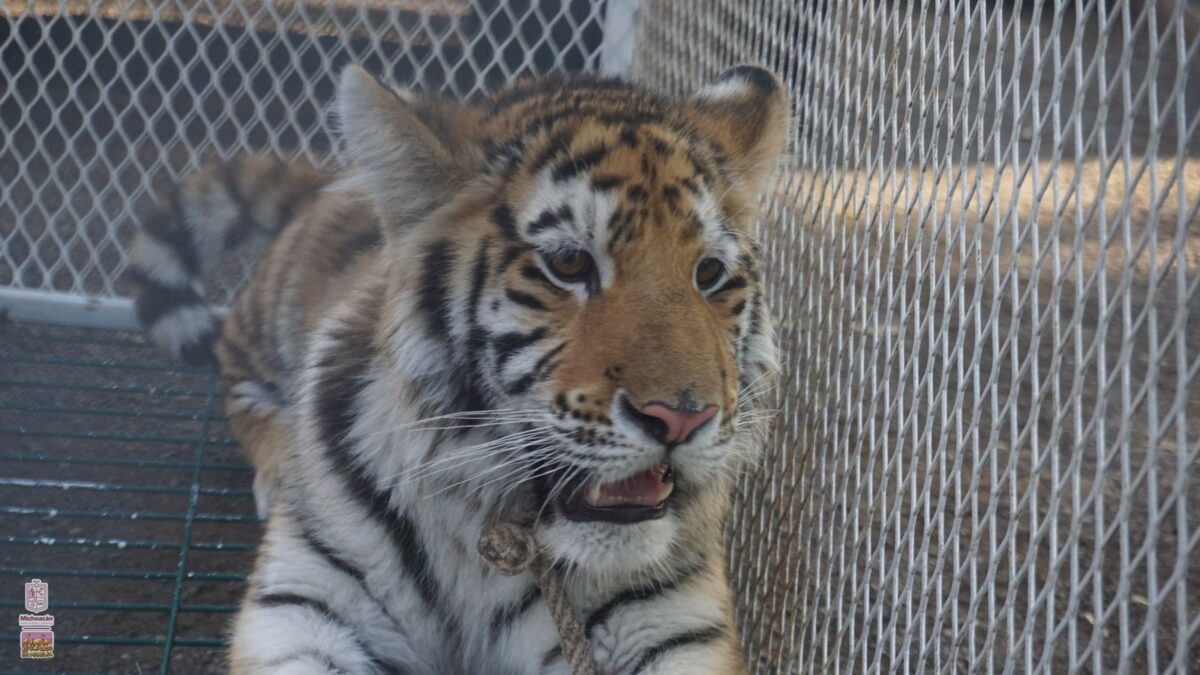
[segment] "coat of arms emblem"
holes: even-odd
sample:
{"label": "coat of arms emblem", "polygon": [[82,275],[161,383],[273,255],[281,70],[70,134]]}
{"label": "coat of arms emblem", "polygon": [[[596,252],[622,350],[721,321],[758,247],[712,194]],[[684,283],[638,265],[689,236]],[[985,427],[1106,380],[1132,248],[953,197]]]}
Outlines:
{"label": "coat of arms emblem", "polygon": [[25,584],[25,609],[30,612],[34,613],[38,613],[46,611],[49,605],[48,598],[48,583],[42,581],[38,579],[34,579],[30,582]]}

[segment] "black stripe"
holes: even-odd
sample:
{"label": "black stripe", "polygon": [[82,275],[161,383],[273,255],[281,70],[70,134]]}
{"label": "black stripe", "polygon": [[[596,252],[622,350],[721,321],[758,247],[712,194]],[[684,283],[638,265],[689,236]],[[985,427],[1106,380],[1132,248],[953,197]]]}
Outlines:
{"label": "black stripe", "polygon": [[[487,333],[479,324],[479,308],[487,277],[489,239],[485,237],[481,239],[471,273],[471,281],[467,309],[467,345],[466,350],[468,361],[467,367],[469,371],[459,388],[466,389],[472,386],[468,382],[481,382],[482,362],[485,352]],[[441,444],[441,436],[445,431],[439,431],[430,452]],[[452,436],[460,436],[468,431],[465,427],[450,431]]]}
{"label": "black stripe", "polygon": [[548,367],[549,361],[558,354],[565,348],[566,343],[564,342],[546,352],[535,364],[533,369],[514,382],[506,386],[506,393],[513,396],[525,393],[532,385],[535,380],[543,379],[549,370]]}
{"label": "black stripe", "polygon": [[559,645],[555,645],[544,654],[542,661],[542,668],[543,670],[562,657],[562,647]]}
{"label": "black stripe", "polygon": [[547,331],[546,327],[540,327],[528,333],[510,332],[492,336],[491,342],[496,354],[496,370],[502,372],[508,360],[519,350],[529,346],[540,340],[546,335]]}
{"label": "black stripe", "polygon": [[233,376],[238,377],[244,376],[248,379],[260,382],[264,379],[250,357],[240,345],[228,339],[221,342],[220,349],[224,357],[225,362],[222,367],[225,371],[223,377]]}
{"label": "black stripe", "polygon": [[181,346],[179,356],[186,364],[198,367],[218,365],[214,350],[214,346],[219,334],[219,324],[214,320],[210,327],[194,339],[190,340]]}
{"label": "black stripe", "polygon": [[732,290],[744,288],[748,285],[748,283],[745,277],[737,276],[732,276],[716,291],[713,294]]}
{"label": "black stripe", "polygon": [[552,177],[555,182],[563,182],[572,178],[582,172],[587,171],[604,159],[609,151],[607,145],[601,144],[574,157],[568,157],[555,166]]}
{"label": "black stripe", "polygon": [[679,571],[674,577],[658,583],[627,589],[621,592],[592,612],[587,617],[584,624],[585,632],[589,634],[598,625],[604,622],[618,609],[624,605],[649,600],[663,595],[673,590],[696,574],[703,570],[704,566],[703,562]]}
{"label": "black stripe", "polygon": [[574,216],[572,209],[568,205],[564,205],[555,210],[547,210],[543,212],[534,220],[528,224],[527,228],[529,236],[533,236],[546,229],[556,226],[560,223],[566,221],[572,221]]}
{"label": "black stripe", "polygon": [[572,123],[578,120],[586,119],[603,125],[616,127],[624,125],[637,126],[663,122],[664,118],[661,113],[648,109],[630,109],[616,112],[606,105],[576,105],[568,109],[557,109],[538,116],[526,123],[521,135],[533,136],[545,129]]}
{"label": "black stripe", "polygon": [[536,310],[543,311],[547,309],[543,303],[535,297],[526,293],[511,288],[506,290],[506,295],[511,302]]}
{"label": "black stripe", "polygon": [[496,269],[496,274],[502,274],[528,249],[521,246],[511,246],[504,251],[497,264]]}
{"label": "black stripe", "polygon": [[267,593],[258,595],[255,600],[256,604],[269,608],[287,606],[296,606],[309,608],[321,614],[331,621],[350,628],[350,624],[334,611],[323,601],[303,595],[293,593],[277,592],[275,593]]}
{"label": "black stripe", "polygon": [[654,153],[664,158],[670,155],[670,145],[663,139],[655,135],[649,135],[648,144]]}
{"label": "black stripe", "polygon": [[643,154],[640,160],[640,167],[650,185],[657,182],[657,169],[654,160],[650,157],[650,153],[647,149]]}
{"label": "black stripe", "polygon": [[172,210],[156,207],[150,212],[142,223],[142,230],[149,236],[161,242],[175,253],[187,274],[193,277],[200,273],[200,262],[192,240],[187,230],[182,204],[181,196],[177,194],[173,198]]}
{"label": "black stripe", "polygon": [[540,599],[541,595],[537,586],[531,586],[519,602],[496,609],[493,613],[489,628],[492,643],[498,641],[503,631],[516,620],[532,608],[535,603]]}
{"label": "black stripe", "polygon": [[536,265],[527,265],[521,268],[521,275],[531,280],[542,282],[553,288],[566,292],[565,289],[559,289]]}
{"label": "black stripe", "polygon": [[641,672],[654,661],[670,650],[689,645],[709,642],[721,636],[726,629],[722,626],[712,626],[707,628],[691,631],[673,636],[659,643],[648,649],[630,672],[629,675],[636,675]]}
{"label": "black stripe", "polygon": [[746,305],[746,300],[744,299],[735,304],[734,307],[729,311],[735,316],[740,316],[745,309]]}
{"label": "black stripe", "polygon": [[415,524],[408,515],[401,515],[395,519],[393,536],[402,544],[402,562],[406,570],[415,582],[418,592],[428,607],[442,610],[441,590],[429,561],[428,555],[423,545]]}
{"label": "black stripe", "polygon": [[510,208],[505,204],[501,204],[494,209],[492,215],[493,220],[505,238],[509,240],[517,240],[518,234],[515,219]]}
{"label": "black stripe", "polygon": [[238,186],[237,181],[239,174],[237,157],[220,165],[222,183],[229,198],[234,204],[238,215],[237,219],[230,229],[225,232],[224,239],[224,248],[228,250],[233,249],[248,238],[255,229],[259,229],[261,225],[254,220],[249,202]]}
{"label": "black stripe", "polygon": [[237,247],[250,237],[251,233],[260,228],[247,212],[236,220],[234,224],[226,232],[224,236],[223,243],[224,250],[228,251]]}
{"label": "black stripe", "polygon": [[695,144],[702,142],[698,139],[690,139],[696,142],[693,145],[687,152],[687,157],[692,166],[693,170],[701,179],[705,186],[712,187],[714,182],[712,170],[708,162],[699,155],[695,149]]}
{"label": "black stripe", "polygon": [[567,127],[555,131],[546,141],[539,152],[528,163],[528,173],[532,175],[537,173],[556,156],[568,150],[575,133],[573,128]]}
{"label": "black stripe", "polygon": [[762,254],[755,245],[755,254],[745,253],[739,256],[738,262],[738,266],[742,268],[750,279],[756,282],[760,280],[760,274],[756,257]]}
{"label": "black stripe", "polygon": [[371,327],[355,330],[342,335],[342,345],[335,340],[327,349],[338,356],[333,370],[324,374],[317,383],[316,416],[327,458],[335,473],[339,474],[353,497],[383,526],[428,610],[440,616],[451,635],[457,635],[457,629],[444,614],[439,585],[432,573],[427,556],[411,519],[392,508],[388,493],[378,490],[375,482],[353,456],[348,435],[356,421],[354,406],[370,361],[356,355],[371,355]]}
{"label": "black stripe", "polygon": [[127,278],[139,288],[136,294],[136,307],[138,319],[143,326],[149,328],[166,314],[178,308],[189,307],[204,307],[205,302],[196,291],[189,287],[176,287],[168,286],[154,279],[138,268],[134,267],[127,272]]}
{"label": "black stripe", "polygon": [[762,311],[761,299],[760,295],[756,293],[752,298],[752,307],[746,333],[749,337],[758,335],[760,328],[761,315]]}
{"label": "black stripe", "polygon": [[616,209],[611,216],[607,227],[609,235],[609,243],[610,249],[625,235],[630,231],[636,213],[631,209]]}
{"label": "black stripe", "polygon": [[317,536],[306,528],[301,528],[301,534],[307,545],[324,559],[330,566],[357,581],[360,585],[365,584],[365,573],[340,556],[316,537]]}
{"label": "black stripe", "polygon": [[477,325],[479,304],[487,277],[488,250],[490,243],[489,238],[485,237],[481,239],[472,269],[471,282],[468,304],[468,324],[473,330]]}
{"label": "black stripe", "polygon": [[761,329],[761,317],[762,309],[761,298],[759,294],[755,293],[751,300],[749,317],[744,336],[741,340],[739,351],[739,355],[741,359],[745,359],[748,353],[750,345],[750,338],[758,336]]}
{"label": "black stripe", "polygon": [[335,256],[342,266],[347,264],[360,255],[370,252],[382,246],[383,242],[382,231],[373,228],[369,231],[364,232],[350,239],[344,241],[339,247]]}
{"label": "black stripe", "polygon": [[595,176],[592,180],[592,185],[593,189],[603,191],[614,189],[625,183],[625,177],[618,175],[606,175],[602,176]]}
{"label": "black stripe", "polygon": [[401,624],[393,615],[387,606],[375,596],[365,577],[365,573],[352,563],[334,551],[327,545],[302,521],[299,526],[301,535],[308,546],[319,555],[332,567],[354,580],[358,585],[365,597],[372,601],[382,614],[388,618],[397,634],[401,634],[405,632]]}
{"label": "black stripe", "polygon": [[450,242],[443,240],[439,240],[426,247],[422,259],[422,272],[418,291],[419,299],[418,306],[428,317],[432,331],[444,339],[448,336],[450,323],[449,292],[446,279],[451,270],[453,258]]}
{"label": "black stripe", "polygon": [[[559,73],[551,73],[541,77],[519,80],[494,99],[490,106],[491,115],[497,114],[528,99],[544,96],[554,95],[556,100],[564,100],[570,96],[591,98],[595,97],[605,101],[612,100],[612,91],[634,93],[644,97],[649,96],[637,90],[634,86],[620,79],[586,74],[573,74],[569,76]],[[617,99],[624,102],[624,96]]]}
{"label": "black stripe", "polygon": [[[354,634],[355,630],[354,626],[332,610],[327,603],[317,599],[293,593],[276,592],[257,595],[255,601],[258,605],[269,608],[293,606],[306,608],[321,614],[325,619]],[[385,661],[365,646],[362,642],[355,638],[354,644],[372,663],[379,670],[390,675],[402,675],[408,671]]]}
{"label": "black stripe", "polygon": [[511,169],[520,158],[523,150],[519,142],[499,143],[489,139],[483,142],[483,148],[486,165],[504,171]]}

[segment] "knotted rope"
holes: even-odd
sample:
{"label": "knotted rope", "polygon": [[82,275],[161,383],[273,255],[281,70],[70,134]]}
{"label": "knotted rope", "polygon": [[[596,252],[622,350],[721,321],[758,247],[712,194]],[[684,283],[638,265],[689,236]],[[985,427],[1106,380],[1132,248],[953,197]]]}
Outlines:
{"label": "knotted rope", "polygon": [[515,524],[489,520],[484,526],[478,544],[478,552],[492,568],[503,574],[511,576],[529,569],[548,606],[556,627],[560,644],[574,675],[598,675],[590,642],[578,619],[559,574],[540,551],[532,530]]}

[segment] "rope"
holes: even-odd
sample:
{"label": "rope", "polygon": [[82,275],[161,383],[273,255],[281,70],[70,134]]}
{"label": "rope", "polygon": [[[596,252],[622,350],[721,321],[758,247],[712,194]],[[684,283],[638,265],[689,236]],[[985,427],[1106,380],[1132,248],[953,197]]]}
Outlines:
{"label": "rope", "polygon": [[591,645],[566,592],[561,576],[540,551],[531,529],[510,523],[489,521],[484,525],[477,550],[493,569],[505,575],[516,575],[528,569],[546,601],[555,624],[561,646],[571,668],[572,675],[598,675]]}

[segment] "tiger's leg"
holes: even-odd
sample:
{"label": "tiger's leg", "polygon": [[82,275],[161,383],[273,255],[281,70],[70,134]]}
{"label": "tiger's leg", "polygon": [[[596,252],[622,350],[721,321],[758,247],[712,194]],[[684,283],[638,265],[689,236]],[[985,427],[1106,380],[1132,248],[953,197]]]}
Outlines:
{"label": "tiger's leg", "polygon": [[699,565],[685,565],[662,578],[616,592],[611,598],[586,614],[585,622],[593,639],[596,655],[602,671],[646,675],[671,675],[678,673],[701,675],[742,675],[747,672],[741,647],[735,626],[721,548],[713,548]]}
{"label": "tiger's leg", "polygon": [[261,300],[265,285],[257,279],[245,292],[224,324],[221,337],[215,347],[222,383],[227,392],[226,409],[230,427],[255,471],[254,496],[259,517],[266,518],[278,486],[281,464],[291,444],[287,407],[282,392],[283,373],[271,357],[270,341],[265,338],[263,325],[269,315],[262,307],[267,304]]}
{"label": "tiger's leg", "polygon": [[226,411],[231,429],[255,470],[253,489],[258,517],[266,519],[270,506],[278,487],[280,466],[290,444],[286,418],[280,404],[265,387],[253,381],[245,380],[233,385],[229,390],[226,403]]}
{"label": "tiger's leg", "polygon": [[319,520],[294,515],[287,493],[281,494],[268,525],[250,581],[233,626],[230,648],[230,669],[235,675],[333,673],[416,673],[435,672],[435,668],[406,637],[409,632],[372,590],[390,575],[377,564],[354,559]]}

